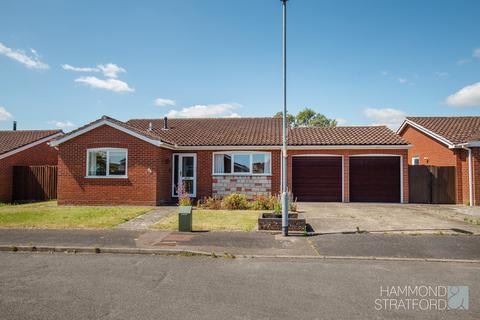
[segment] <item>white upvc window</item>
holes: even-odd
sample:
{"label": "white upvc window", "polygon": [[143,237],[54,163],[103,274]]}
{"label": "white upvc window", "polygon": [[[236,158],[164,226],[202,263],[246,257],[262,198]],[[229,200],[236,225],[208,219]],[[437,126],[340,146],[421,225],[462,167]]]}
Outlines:
{"label": "white upvc window", "polygon": [[271,152],[247,152],[240,151],[236,152],[213,152],[213,175],[271,175]]}
{"label": "white upvc window", "polygon": [[418,156],[413,156],[411,160],[412,165],[420,165],[420,157]]}
{"label": "white upvc window", "polygon": [[93,149],[87,149],[87,153],[86,178],[128,178],[128,150],[120,148],[95,148]]}

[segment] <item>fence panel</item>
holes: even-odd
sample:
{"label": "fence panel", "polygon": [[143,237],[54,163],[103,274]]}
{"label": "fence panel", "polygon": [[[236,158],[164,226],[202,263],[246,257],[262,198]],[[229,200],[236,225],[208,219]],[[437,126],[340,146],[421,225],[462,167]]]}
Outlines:
{"label": "fence panel", "polygon": [[13,166],[13,176],[12,199],[14,202],[33,201],[43,201],[57,199],[57,166]]}

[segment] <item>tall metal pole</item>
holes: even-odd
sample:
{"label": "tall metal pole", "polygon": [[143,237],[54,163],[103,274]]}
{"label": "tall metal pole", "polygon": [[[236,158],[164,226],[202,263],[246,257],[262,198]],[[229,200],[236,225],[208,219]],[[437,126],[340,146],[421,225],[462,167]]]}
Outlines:
{"label": "tall metal pole", "polygon": [[283,157],[282,166],[283,177],[282,182],[282,193],[281,197],[282,205],[282,232],[283,236],[288,236],[288,201],[287,164],[287,117],[286,82],[286,21],[286,6],[287,0],[281,0],[283,4],[283,39],[282,43],[283,63],[283,134],[282,157]]}

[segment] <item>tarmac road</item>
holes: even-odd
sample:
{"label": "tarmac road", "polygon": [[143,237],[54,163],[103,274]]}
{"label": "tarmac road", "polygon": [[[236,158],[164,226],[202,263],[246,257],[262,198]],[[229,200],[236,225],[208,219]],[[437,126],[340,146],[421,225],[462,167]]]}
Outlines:
{"label": "tarmac road", "polygon": [[[0,319],[7,319],[445,319],[477,319],[480,314],[480,264],[471,263],[353,260],[287,259],[236,259],[193,257],[107,254],[23,253],[1,252],[0,257]],[[407,310],[376,310],[378,299],[387,298],[380,295],[381,288],[407,286],[445,286],[462,285],[469,286],[469,311]],[[393,299],[402,297],[388,296]]]}

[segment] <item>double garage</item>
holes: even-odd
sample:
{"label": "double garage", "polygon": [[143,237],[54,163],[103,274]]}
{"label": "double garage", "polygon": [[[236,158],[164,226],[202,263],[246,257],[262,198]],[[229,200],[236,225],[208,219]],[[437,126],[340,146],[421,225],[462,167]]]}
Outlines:
{"label": "double garage", "polygon": [[[402,177],[401,165],[402,157],[394,155],[374,155],[370,156],[360,155],[352,155],[344,162],[344,156],[325,155],[323,156],[293,156],[292,161],[292,191],[294,196],[298,201],[315,202],[386,202],[397,203],[401,202],[401,193]],[[345,199],[345,194],[349,194],[349,199]],[[344,192],[347,187],[349,192]]]}

